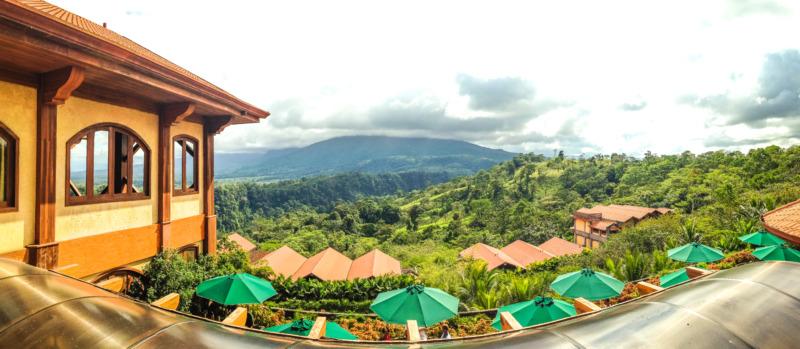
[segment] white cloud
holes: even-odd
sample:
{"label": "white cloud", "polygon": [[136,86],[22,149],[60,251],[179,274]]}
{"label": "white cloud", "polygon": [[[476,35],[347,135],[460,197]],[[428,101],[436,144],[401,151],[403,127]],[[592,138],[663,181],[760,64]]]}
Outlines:
{"label": "white cloud", "polygon": [[[461,138],[484,145],[516,151],[549,151],[556,146],[574,154],[583,152],[672,153],[685,150],[740,149],[771,142],[783,146],[800,142],[794,132],[800,124],[792,115],[782,124],[771,123],[762,127],[726,122],[736,115],[685,103],[685,96],[753,96],[758,90],[766,55],[798,48],[796,33],[800,32],[800,4],[792,1],[638,1],[600,2],[564,1],[543,3],[520,1],[407,1],[390,3],[366,1],[245,1],[241,2],[58,0],[53,2],[97,22],[107,22],[111,28],[244,99],[271,111],[274,115],[260,125],[229,127],[217,142],[221,151],[299,146],[334,136],[352,134],[381,134]],[[475,85],[465,90],[465,82]]]}

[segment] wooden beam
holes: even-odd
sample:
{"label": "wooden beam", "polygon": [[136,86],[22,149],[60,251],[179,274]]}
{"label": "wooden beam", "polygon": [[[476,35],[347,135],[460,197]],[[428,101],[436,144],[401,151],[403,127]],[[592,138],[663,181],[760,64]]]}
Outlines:
{"label": "wooden beam", "polygon": [[62,105],[84,81],[85,73],[83,69],[75,66],[71,66],[46,73],[41,76],[41,85],[43,102],[49,105]]}
{"label": "wooden beam", "polygon": [[407,321],[406,332],[406,339],[411,342],[418,342],[421,340],[419,332],[419,328],[416,320],[409,320]]}
{"label": "wooden beam", "polygon": [[580,297],[573,300],[573,304],[575,308],[577,313],[579,314],[597,311],[602,310],[599,306],[592,302]]}
{"label": "wooden beam", "polygon": [[36,200],[34,224],[34,244],[27,246],[29,250],[29,263],[47,269],[52,269],[57,265],[58,257],[58,245],[55,241],[55,218],[57,135],[57,106],[63,104],[80,85],[85,77],[83,69],[76,67],[66,67],[40,75],[37,98],[37,128],[36,179]]}
{"label": "wooden beam", "polygon": [[171,212],[172,182],[170,178],[172,158],[172,150],[171,127],[175,124],[184,120],[195,112],[195,104],[191,103],[174,103],[161,106],[159,112],[158,141],[157,148],[158,174],[157,178],[158,202],[158,222],[160,229],[160,247],[162,251],[171,244]]}
{"label": "wooden beam", "polygon": [[113,277],[106,280],[96,283],[96,285],[105,289],[112,292],[118,293],[123,289],[124,283],[124,279],[121,277]]}
{"label": "wooden beam", "polygon": [[214,159],[214,138],[217,133],[233,120],[231,117],[223,118],[205,118],[202,144],[203,160],[203,185],[202,189],[203,197],[203,211],[205,217],[203,247],[204,253],[212,255],[216,253],[216,249],[217,233],[216,235],[217,221],[215,212],[214,183],[214,170],[215,166]]}
{"label": "wooden beam", "polygon": [[500,316],[501,322],[501,326],[502,330],[517,330],[523,328],[510,312],[506,311],[505,312],[501,312]]}
{"label": "wooden beam", "polygon": [[220,134],[223,130],[234,123],[234,117],[230,115],[223,115],[221,116],[205,117],[203,124],[207,126],[207,130],[215,134]]}
{"label": "wooden beam", "polygon": [[247,317],[247,309],[243,307],[238,307],[221,322],[228,325],[238,326],[242,327],[245,326]]}
{"label": "wooden beam", "polygon": [[308,337],[312,339],[319,339],[325,336],[326,330],[327,318],[321,316],[317,317],[312,328],[309,333]]}
{"label": "wooden beam", "polygon": [[652,293],[660,291],[662,291],[664,288],[642,281],[642,282],[637,282],[636,287],[639,293],[643,295]]}
{"label": "wooden beam", "polygon": [[710,271],[703,269],[695,267],[686,267],[685,270],[690,279],[693,279],[710,273]]}
{"label": "wooden beam", "polygon": [[167,309],[176,310],[180,302],[180,295],[177,293],[171,293],[157,300],[152,302],[151,305]]}
{"label": "wooden beam", "polygon": [[171,125],[175,125],[181,122],[194,113],[196,106],[194,103],[184,102],[182,103],[175,103],[169,104],[162,106],[160,113],[160,117],[171,123]]}

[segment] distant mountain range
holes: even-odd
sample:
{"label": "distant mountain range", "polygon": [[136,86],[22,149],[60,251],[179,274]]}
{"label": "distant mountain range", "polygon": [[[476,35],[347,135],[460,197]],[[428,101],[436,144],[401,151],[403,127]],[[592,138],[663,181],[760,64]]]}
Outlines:
{"label": "distant mountain range", "polygon": [[416,171],[446,172],[452,176],[468,175],[512,158],[515,154],[503,150],[487,148],[463,141],[425,138],[411,138],[376,136],[349,136],[329,139],[300,148],[289,148],[256,153],[216,153],[215,168],[217,178],[253,178],[268,181],[350,172],[385,173]]}

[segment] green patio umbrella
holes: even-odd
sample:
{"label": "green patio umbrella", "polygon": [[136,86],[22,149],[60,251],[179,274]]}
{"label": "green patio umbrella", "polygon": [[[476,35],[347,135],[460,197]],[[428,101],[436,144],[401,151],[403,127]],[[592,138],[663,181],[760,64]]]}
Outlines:
{"label": "green patio umbrella", "polygon": [[[266,328],[263,328],[264,331],[291,334],[303,336],[308,336],[314,324],[314,322],[308,319],[301,319],[293,321],[293,322]],[[327,321],[324,338],[344,340],[358,340],[358,337],[354,335],[336,323],[331,321]]]}
{"label": "green patio umbrella", "polygon": [[666,288],[670,287],[690,279],[687,273],[685,267],[674,272],[664,275],[659,278],[661,287]]}
{"label": "green patio umbrella", "polygon": [[624,283],[604,273],[585,268],[579,271],[569,273],[558,276],[550,286],[554,291],[563,296],[573,298],[581,297],[592,301],[605,299],[617,296],[621,293],[624,287]]}
{"label": "green patio umbrella", "polygon": [[762,246],[780,245],[785,243],[785,241],[778,237],[768,232],[763,231],[759,231],[754,233],[744,235],[739,237],[740,240],[749,243],[753,245]]}
{"label": "green patio umbrella", "polygon": [[752,252],[753,255],[760,260],[765,261],[785,261],[800,262],[800,251],[791,248],[783,244],[779,245],[776,245],[761,247]]}
{"label": "green patio umbrella", "polygon": [[226,305],[253,304],[258,304],[271,297],[277,294],[270,282],[247,273],[240,273],[238,274],[226,275],[213,278],[205,281],[198,285],[196,292],[198,296]]}
{"label": "green patio umbrella", "polygon": [[708,262],[712,262],[725,258],[722,252],[713,248],[702,244],[698,242],[694,242],[668,250],[668,256],[672,259],[689,263]]}
{"label": "green patio umbrella", "polygon": [[459,299],[439,289],[427,287],[420,285],[413,285],[408,287],[380,293],[373,302],[370,307],[380,318],[389,323],[405,325],[408,320],[416,320],[419,327],[428,327],[437,323],[453,317],[457,314]]}
{"label": "green patio umbrella", "polygon": [[501,325],[500,314],[507,311],[513,315],[520,325],[526,327],[557,320],[567,317],[576,315],[576,311],[573,305],[567,302],[546,297],[538,296],[532,300],[507,305],[499,308],[496,316],[492,324],[495,329],[501,330]]}

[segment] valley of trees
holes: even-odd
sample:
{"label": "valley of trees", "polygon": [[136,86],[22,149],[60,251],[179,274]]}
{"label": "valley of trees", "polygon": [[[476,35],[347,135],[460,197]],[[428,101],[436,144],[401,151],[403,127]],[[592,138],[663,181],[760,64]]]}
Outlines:
{"label": "valley of trees", "polygon": [[431,252],[446,250],[450,253],[480,241],[499,247],[519,238],[537,245],[552,236],[570,237],[571,213],[578,208],[600,203],[611,203],[673,208],[701,234],[735,230],[734,223],[741,219],[757,225],[760,213],[800,197],[800,147],[783,148],[772,146],[745,153],[718,151],[697,155],[687,152],[677,155],[648,155],[639,159],[617,154],[579,159],[557,157],[548,159],[540,155],[521,155],[476,174],[400,195],[386,195],[414,188],[410,185],[363,185],[375,178],[362,175],[344,175],[266,185],[252,184],[230,184],[221,186],[216,195],[221,231],[237,231],[270,249],[286,244],[304,254],[311,255],[330,245],[352,257],[377,247],[400,256],[407,268],[417,265],[415,251],[425,244],[436,246]]}

